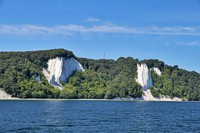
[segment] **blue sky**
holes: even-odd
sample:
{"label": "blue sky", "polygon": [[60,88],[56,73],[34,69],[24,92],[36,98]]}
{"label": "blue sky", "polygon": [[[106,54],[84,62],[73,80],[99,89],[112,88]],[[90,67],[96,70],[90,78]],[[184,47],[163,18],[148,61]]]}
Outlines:
{"label": "blue sky", "polygon": [[170,65],[177,65],[182,68],[192,71],[193,70],[200,72],[200,0],[117,0],[0,0],[0,51],[21,51],[47,49],[62,48],[73,51],[76,56],[97,59],[103,58],[103,53],[106,52],[106,58],[116,59],[119,57],[127,57],[129,56],[140,59],[158,59],[163,61]]}

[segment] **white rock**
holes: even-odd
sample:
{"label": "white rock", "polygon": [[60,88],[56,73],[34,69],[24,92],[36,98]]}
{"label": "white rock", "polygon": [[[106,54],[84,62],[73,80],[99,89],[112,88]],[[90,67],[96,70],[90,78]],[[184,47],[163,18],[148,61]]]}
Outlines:
{"label": "white rock", "polygon": [[156,99],[156,101],[182,101],[182,99],[177,97],[170,98],[169,96],[161,96],[161,97]]}
{"label": "white rock", "polygon": [[149,89],[145,91],[143,90],[144,95],[143,93],[142,98],[142,99],[146,101],[155,101],[156,99],[156,97],[155,99],[151,93],[150,89]]}
{"label": "white rock", "polygon": [[161,76],[162,73],[161,72],[159,68],[155,67],[150,70],[154,70],[155,71],[157,75]]}
{"label": "white rock", "polygon": [[67,60],[61,57],[56,57],[58,58],[50,59],[48,62],[48,69],[43,69],[43,72],[45,76],[51,85],[58,87],[59,89],[63,89],[62,88],[61,82],[66,82],[67,79],[72,75],[74,71],[80,71],[84,72],[85,71],[82,66],[77,60],[73,58],[67,59]]}
{"label": "white rock", "polygon": [[12,96],[8,94],[0,89],[0,99],[12,99]]}
{"label": "white rock", "polygon": [[142,86],[142,90],[146,90],[144,91],[148,90],[148,88],[153,86],[151,74],[148,69],[147,65],[143,63],[141,64],[137,64],[137,73],[138,73],[136,81]]}
{"label": "white rock", "polygon": [[160,98],[154,98],[150,91],[150,89],[146,91],[143,91],[144,95],[142,97],[143,100],[148,101],[181,101],[183,100],[177,97],[170,98],[169,96],[165,96],[161,95]]}

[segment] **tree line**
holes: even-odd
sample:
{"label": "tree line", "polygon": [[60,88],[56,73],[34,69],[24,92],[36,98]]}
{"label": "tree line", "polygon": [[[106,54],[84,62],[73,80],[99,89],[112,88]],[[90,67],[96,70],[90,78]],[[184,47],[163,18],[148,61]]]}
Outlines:
{"label": "tree line", "polygon": [[[72,52],[62,49],[56,49],[52,50],[35,51],[21,52],[0,52],[0,88],[2,88],[8,93],[15,97],[26,98],[65,98],[72,99],[85,98],[92,99],[90,98],[101,99],[110,99],[118,97],[132,97],[134,98],[141,97],[143,92],[142,93],[141,86],[136,82],[137,72],[137,63],[146,63],[149,68],[158,67],[162,72],[161,76],[157,75],[152,69],[151,73],[154,87],[150,88],[152,93],[156,97],[160,97],[160,95],[167,95],[171,97],[177,97],[190,100],[200,100],[200,74],[194,71],[190,72],[182,69],[179,69],[177,65],[175,66],[167,66],[164,62],[157,60],[152,60],[154,59],[140,61],[131,57],[125,58],[121,57],[116,60],[112,60],[104,59],[96,60],[76,57]],[[47,63],[49,59],[55,58],[56,57],[63,57],[67,59],[73,57],[77,59],[83,66],[86,72],[74,72],[71,76],[66,83],[62,83],[63,87],[62,91],[50,85],[47,81],[42,72],[42,68],[47,68]],[[35,79],[40,75],[41,81],[39,82]]]}

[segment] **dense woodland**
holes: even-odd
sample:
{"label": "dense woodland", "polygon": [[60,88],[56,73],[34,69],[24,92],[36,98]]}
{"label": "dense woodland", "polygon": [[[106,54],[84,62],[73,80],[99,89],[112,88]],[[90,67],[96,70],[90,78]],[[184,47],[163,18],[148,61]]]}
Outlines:
{"label": "dense woodland", "polygon": [[[196,72],[189,72],[185,70],[177,68],[179,66],[167,66],[164,62],[157,60],[146,60],[140,61],[131,57],[125,58],[122,57],[116,60],[104,60],[106,59],[97,60],[81,58],[77,58],[72,52],[62,49],[57,49],[53,50],[40,51],[24,52],[0,52],[0,88],[5,89],[3,90],[15,97],[26,98],[67,98],[72,99],[83,98],[110,99],[118,97],[131,97],[136,98],[142,96],[142,92],[141,87],[135,80],[137,76],[137,63],[146,63],[149,68],[158,67],[162,71],[162,75],[158,76],[153,70],[151,71],[153,82],[155,87],[150,88],[152,93],[156,97],[160,97],[160,95],[167,95],[171,97],[177,97],[190,100],[200,100],[200,74]],[[59,89],[55,88],[48,83],[42,72],[42,68],[47,68],[47,63],[49,59],[57,57],[57,56],[66,58],[75,57],[83,66],[86,72],[76,72],[68,79],[67,83],[63,83],[63,89],[61,92]],[[41,77],[41,81],[39,83],[35,78],[39,76]]]}
{"label": "dense woodland", "polygon": [[[55,88],[50,85],[49,84],[43,75],[42,70],[43,68],[47,68],[47,63],[49,59],[54,58],[58,56],[67,58],[74,57],[73,53],[71,51],[67,51],[63,49],[59,49],[55,50],[42,51],[22,52],[0,52],[0,88],[2,88],[8,93],[15,97],[26,98],[59,98],[59,94],[60,94],[59,90]],[[41,78],[41,82],[36,82],[36,77],[39,76],[39,74]]]}

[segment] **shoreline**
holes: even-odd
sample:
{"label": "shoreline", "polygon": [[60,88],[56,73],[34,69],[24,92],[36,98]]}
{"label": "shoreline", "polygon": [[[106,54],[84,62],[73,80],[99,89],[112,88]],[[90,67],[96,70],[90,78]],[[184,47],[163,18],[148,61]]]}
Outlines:
{"label": "shoreline", "polygon": [[182,102],[185,100],[178,98],[174,97],[173,99],[167,97],[163,97],[159,99],[155,98],[151,99],[152,98],[145,98],[145,94],[144,96],[140,98],[136,98],[128,97],[122,98],[118,97],[113,99],[61,99],[57,98],[59,99],[53,98],[21,98],[13,97],[10,95],[6,93],[0,88],[0,101],[139,101],[143,102],[143,101],[145,102],[152,101],[156,101],[160,102],[158,101],[172,102],[170,101],[177,102]]}
{"label": "shoreline", "polygon": [[172,101],[166,100],[150,100],[134,99],[130,99],[132,100],[126,99],[52,99],[46,98],[48,99],[37,98],[39,99],[35,98],[29,98],[25,99],[21,98],[11,98],[9,99],[0,99],[0,101],[111,101],[116,102],[114,101],[119,102],[123,101],[126,102],[200,102],[200,101],[176,101],[170,100]]}

